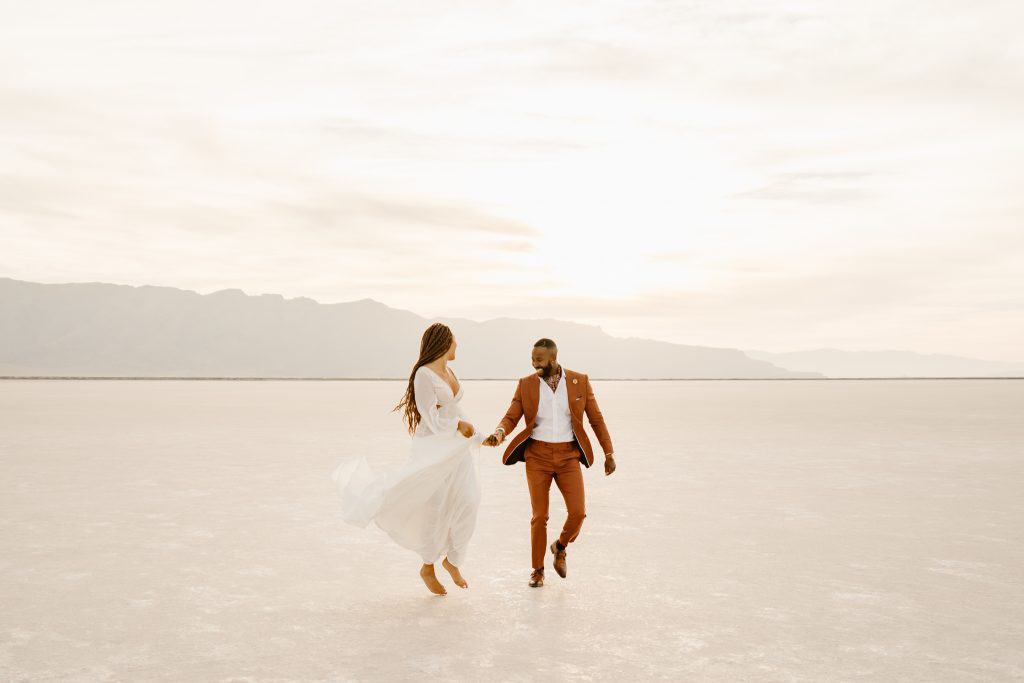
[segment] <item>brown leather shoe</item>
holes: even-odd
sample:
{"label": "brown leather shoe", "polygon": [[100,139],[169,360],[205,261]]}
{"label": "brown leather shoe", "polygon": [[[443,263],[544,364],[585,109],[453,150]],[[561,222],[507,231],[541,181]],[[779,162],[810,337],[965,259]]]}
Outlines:
{"label": "brown leather shoe", "polygon": [[567,574],[566,555],[566,549],[558,550],[557,540],[549,547],[554,556],[554,560],[553,565],[556,572],[560,577],[565,578]]}
{"label": "brown leather shoe", "polygon": [[531,587],[539,587],[543,586],[544,582],[544,572],[543,568],[539,569],[534,569],[531,574],[529,585]]}

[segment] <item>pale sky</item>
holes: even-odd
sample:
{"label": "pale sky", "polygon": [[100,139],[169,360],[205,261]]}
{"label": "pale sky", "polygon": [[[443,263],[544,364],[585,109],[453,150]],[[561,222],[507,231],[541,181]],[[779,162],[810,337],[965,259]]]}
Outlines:
{"label": "pale sky", "polygon": [[173,286],[207,293],[228,287],[336,302],[369,297],[428,316],[560,318],[599,325],[610,334],[779,352],[828,346],[855,350],[902,349],[1024,362],[1024,3],[979,1],[515,2],[18,2],[0,0],[0,276],[43,282],[95,281]]}

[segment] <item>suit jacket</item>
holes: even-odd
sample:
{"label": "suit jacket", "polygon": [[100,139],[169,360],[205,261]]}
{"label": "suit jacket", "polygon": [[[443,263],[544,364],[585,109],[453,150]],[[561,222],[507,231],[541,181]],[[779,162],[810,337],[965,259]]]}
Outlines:
{"label": "suit jacket", "polygon": [[[584,412],[605,454],[614,452],[610,436],[587,375],[563,368],[563,377],[561,381],[566,382],[567,396],[575,445],[580,452],[579,461],[589,468],[595,461],[590,440],[584,430],[582,420]],[[520,379],[508,411],[498,426],[504,429],[509,436],[521,418],[525,418],[526,428],[513,439],[504,452],[502,460],[505,465],[512,465],[525,459],[524,453],[535,426],[542,379],[535,373]]]}

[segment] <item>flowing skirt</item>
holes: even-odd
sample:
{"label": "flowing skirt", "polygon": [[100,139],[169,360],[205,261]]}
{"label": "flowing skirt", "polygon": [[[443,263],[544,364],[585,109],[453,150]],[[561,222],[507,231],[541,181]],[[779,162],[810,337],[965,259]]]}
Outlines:
{"label": "flowing skirt", "polygon": [[342,518],[350,524],[364,528],[372,521],[399,545],[417,553],[425,564],[432,564],[445,555],[456,566],[461,565],[475,527],[480,500],[480,490],[475,461],[483,436],[478,433],[469,438],[456,434],[419,436],[412,439],[409,458],[399,470],[379,475],[375,474],[364,456],[349,460],[336,467],[332,475],[341,499]]}

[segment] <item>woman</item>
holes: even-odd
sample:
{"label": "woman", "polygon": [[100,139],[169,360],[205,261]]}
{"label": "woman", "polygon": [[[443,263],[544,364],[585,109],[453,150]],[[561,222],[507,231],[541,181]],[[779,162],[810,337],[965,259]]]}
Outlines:
{"label": "woman", "polygon": [[423,561],[420,576],[430,591],[437,595],[446,595],[446,590],[435,574],[434,563],[444,555],[443,565],[457,585],[466,589],[467,583],[459,571],[475,526],[480,494],[473,455],[478,452],[482,437],[478,435],[461,407],[462,387],[446,363],[454,359],[457,345],[450,329],[444,324],[436,323],[427,328],[421,339],[419,357],[411,372],[404,396],[394,409],[401,412],[412,438],[410,458],[398,472],[378,477],[374,476],[365,458],[343,463],[332,475],[342,499],[342,518],[351,524],[364,527],[372,520],[398,544],[419,554]]}

